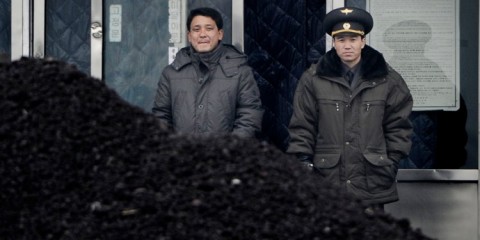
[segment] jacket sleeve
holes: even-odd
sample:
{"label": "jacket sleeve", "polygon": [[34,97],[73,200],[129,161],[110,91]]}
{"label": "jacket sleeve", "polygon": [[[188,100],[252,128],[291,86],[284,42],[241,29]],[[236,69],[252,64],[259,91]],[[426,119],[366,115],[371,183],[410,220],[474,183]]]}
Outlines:
{"label": "jacket sleeve", "polygon": [[318,118],[316,108],[316,98],[315,93],[311,90],[315,89],[311,85],[312,77],[311,73],[305,72],[298,82],[294,96],[293,105],[293,113],[289,125],[289,132],[290,136],[288,150],[287,148],[287,153],[313,155],[317,132],[317,120]]}
{"label": "jacket sleeve", "polygon": [[411,146],[413,129],[411,121],[409,119],[413,105],[413,98],[405,82],[401,76],[394,71],[393,77],[396,81],[388,96],[387,104],[385,113],[384,122],[383,124],[387,148],[387,151],[389,158],[397,162],[409,154]]}
{"label": "jacket sleeve", "polygon": [[152,109],[152,112],[156,118],[157,117],[162,124],[166,124],[170,129],[172,125],[171,93],[170,86],[167,76],[166,78],[165,71],[162,74],[158,83],[155,97]]}
{"label": "jacket sleeve", "polygon": [[256,81],[253,75],[252,69],[248,66],[243,66],[244,70],[240,78],[239,84],[240,84],[238,93],[237,98],[236,114],[235,119],[233,126],[233,134],[243,137],[254,137],[256,132],[259,132],[261,129],[262,120],[264,111],[262,105],[260,97],[260,92]]}

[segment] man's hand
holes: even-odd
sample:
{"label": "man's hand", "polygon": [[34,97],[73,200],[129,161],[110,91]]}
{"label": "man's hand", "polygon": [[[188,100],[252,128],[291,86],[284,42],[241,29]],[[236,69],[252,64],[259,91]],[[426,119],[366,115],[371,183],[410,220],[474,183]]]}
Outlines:
{"label": "man's hand", "polygon": [[309,170],[312,170],[313,168],[313,156],[308,154],[301,153],[297,153],[296,156],[297,158],[303,166]]}

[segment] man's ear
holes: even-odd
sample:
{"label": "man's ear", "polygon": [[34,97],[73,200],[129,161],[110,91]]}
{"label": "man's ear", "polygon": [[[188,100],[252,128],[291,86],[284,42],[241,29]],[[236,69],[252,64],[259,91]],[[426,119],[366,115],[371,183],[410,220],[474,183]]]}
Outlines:
{"label": "man's ear", "polygon": [[225,30],[221,29],[219,31],[219,40],[222,40],[224,36],[224,31]]}
{"label": "man's ear", "polygon": [[187,40],[190,44],[191,42],[190,31],[187,31]]}

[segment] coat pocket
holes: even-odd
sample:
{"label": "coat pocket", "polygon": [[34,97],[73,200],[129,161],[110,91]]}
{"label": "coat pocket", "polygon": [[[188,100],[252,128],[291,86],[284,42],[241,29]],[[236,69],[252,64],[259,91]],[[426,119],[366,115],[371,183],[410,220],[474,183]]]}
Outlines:
{"label": "coat pocket", "polygon": [[381,192],[387,190],[391,188],[395,181],[398,168],[397,164],[393,161],[388,158],[386,154],[380,153],[365,153],[364,156],[366,160],[366,173],[367,185],[370,193],[374,193]]}
{"label": "coat pocket", "polygon": [[317,172],[321,177],[327,181],[332,184],[339,184],[340,180],[339,164],[340,158],[340,153],[318,153],[314,155],[313,163],[315,172]]}

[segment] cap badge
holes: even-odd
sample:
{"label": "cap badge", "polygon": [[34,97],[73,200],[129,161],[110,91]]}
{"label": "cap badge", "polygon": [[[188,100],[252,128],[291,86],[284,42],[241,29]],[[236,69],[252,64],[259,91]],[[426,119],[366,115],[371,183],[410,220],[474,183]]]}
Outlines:
{"label": "cap badge", "polygon": [[346,14],[344,15],[348,15],[348,14],[353,12],[353,10],[351,9],[345,8],[347,9],[340,10],[340,12]]}
{"label": "cap badge", "polygon": [[346,30],[350,29],[351,25],[348,23],[344,23],[343,26],[344,29]]}

